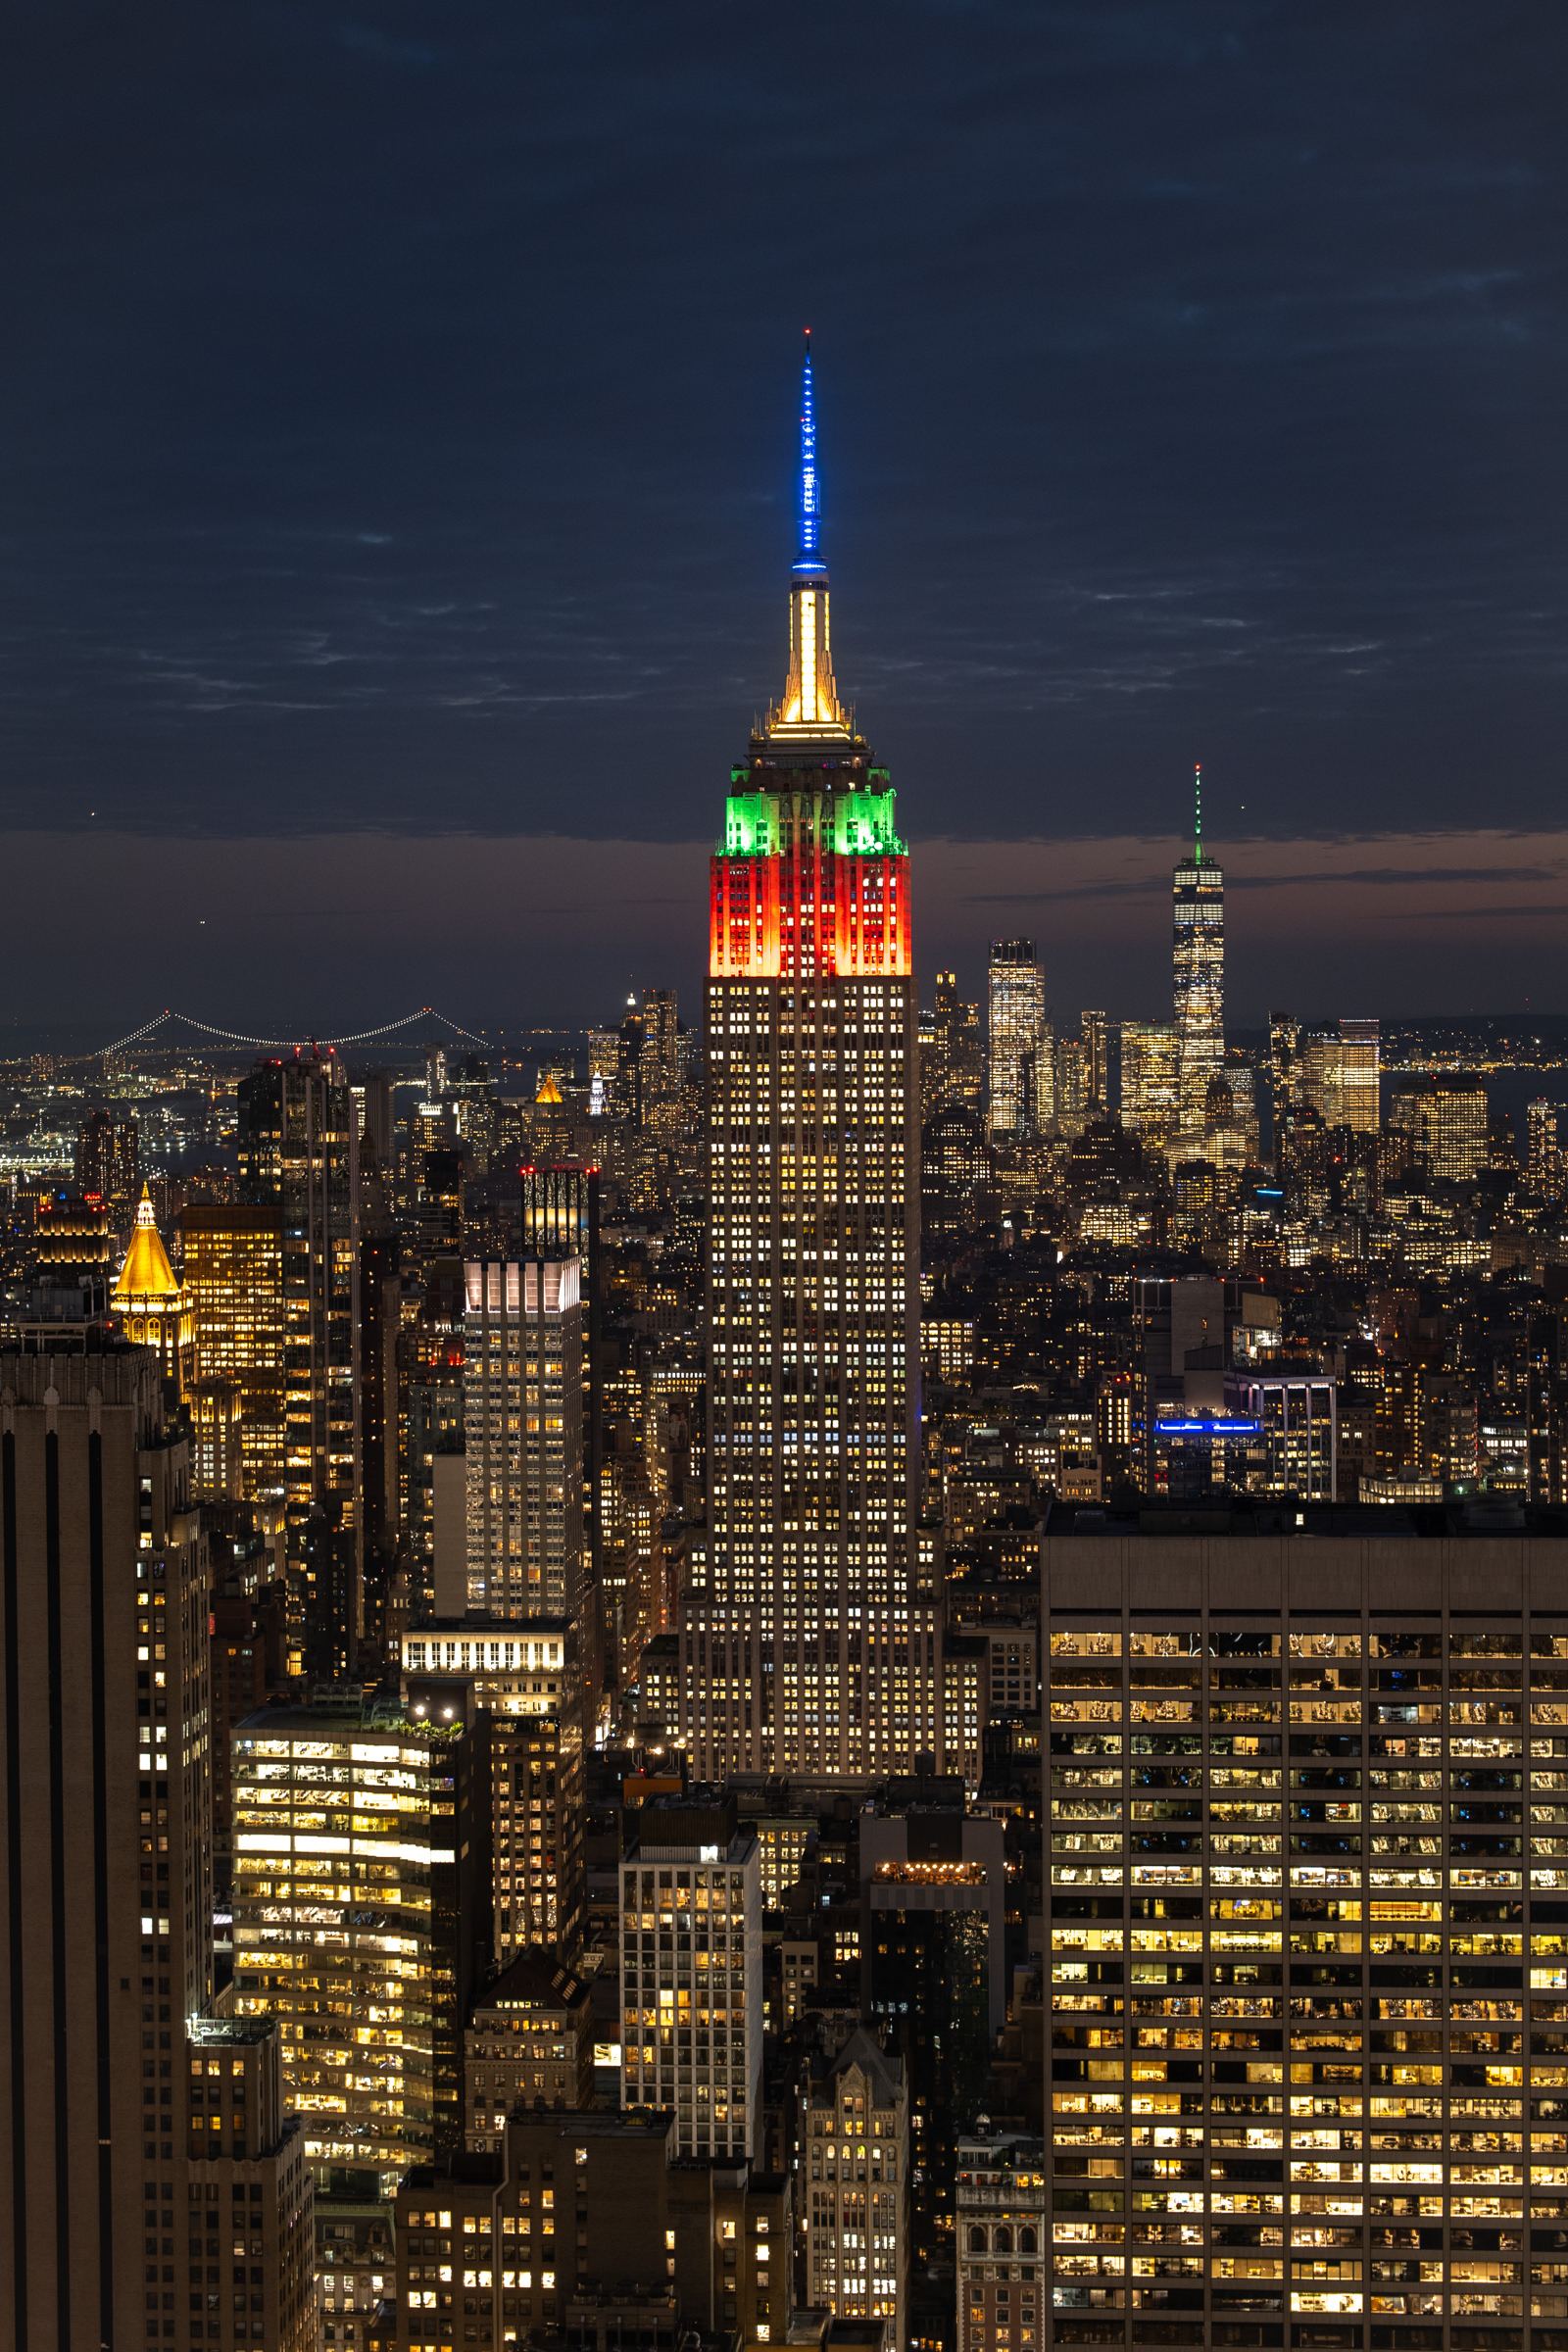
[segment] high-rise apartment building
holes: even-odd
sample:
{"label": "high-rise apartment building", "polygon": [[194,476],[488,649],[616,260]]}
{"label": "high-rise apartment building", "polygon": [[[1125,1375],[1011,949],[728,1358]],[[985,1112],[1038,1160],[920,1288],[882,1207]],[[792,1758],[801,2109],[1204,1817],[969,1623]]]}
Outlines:
{"label": "high-rise apartment building", "polygon": [[992,942],[989,968],[988,1098],[987,1130],[996,1139],[1036,1132],[1037,1061],[1046,1026],[1043,977],[1032,939],[1013,939]]}
{"label": "high-rise apartment building", "polygon": [[933,1004],[919,1011],[919,1100],[921,1126],[951,1100],[953,1049],[958,1003],[956,972],[940,971],[936,974]]}
{"label": "high-rise apartment building", "polygon": [[1211,2341],[1381,2347],[1557,2345],[1568,2319],[1568,1850],[1561,1816],[1568,1758],[1568,1543],[1554,1534],[1465,1529],[1457,1508],[1446,1534],[1351,1535],[1309,1507],[1299,1537],[1210,1519],[1200,1544],[1097,1519],[1087,1540],[1055,1513],[1044,1547],[1051,1765],[1046,1930],[1054,2013],[1048,2136],[1053,2254],[1045,2339],[1058,2344]]}
{"label": "high-rise apartment building", "polygon": [[314,2348],[312,2192],[299,2127],[284,2115],[276,2026],[213,2016],[208,1552],[190,1504],[187,1442],[166,1423],[157,1357],[87,1328],[70,1352],[0,1353],[0,1493],[5,1605],[0,1613],[0,1784],[9,1870],[9,1934],[0,1952],[0,1995],[10,2022],[0,2166],[8,2227],[0,2231],[0,2335],[20,2352],[96,2352],[101,2345]]}
{"label": "high-rise apartment building", "polygon": [[1054,1133],[1058,1107],[1057,1095],[1057,1059],[1054,1028],[1049,1019],[1043,1018],[1038,1038],[1034,1066],[1034,1090],[1033,1116],[1035,1133],[1043,1135]]}
{"label": "high-rise apartment building", "polygon": [[1205,863],[1201,850],[1200,774],[1199,770],[1193,855],[1178,860],[1173,877],[1174,1022],[1178,1037],[1180,1128],[1187,1132],[1203,1127],[1209,1084],[1224,1072],[1224,969],[1223,872],[1211,859]]}
{"label": "high-rise apartment building", "polygon": [[682,1636],[683,1736],[703,1778],[740,1769],[867,1774],[936,1740],[937,1625],[914,1599],[918,1265],[916,988],[911,961],[908,855],[896,833],[890,781],[839,704],[830,659],[827,573],[818,549],[814,421],[808,363],[803,439],[801,543],[790,585],[790,667],[785,694],[732,774],[723,844],[712,860],[710,978],[706,1003],[709,1108],[709,1533],[691,1570]]}
{"label": "high-rise apartment building", "polygon": [[524,1257],[553,1258],[576,1256],[586,1268],[597,1246],[599,1219],[599,1168],[577,1161],[534,1162],[520,1169],[520,1228]]}
{"label": "high-rise apartment building", "polygon": [[921,1230],[928,1235],[952,1234],[977,1222],[976,1203],[991,1179],[992,1163],[979,1114],[956,1102],[936,1113],[921,1130]]}
{"label": "high-rise apartment building", "polygon": [[1338,1419],[1336,1383],[1307,1374],[1267,1373],[1238,1375],[1226,1383],[1226,1403],[1231,1414],[1256,1425],[1255,1431],[1241,1433],[1248,1438],[1248,1485],[1252,1492],[1318,1501],[1338,1499]]}
{"label": "high-rise apartment building", "polygon": [[760,1859],[756,1833],[738,1824],[734,1799],[695,1788],[687,1796],[651,1798],[638,1811],[636,1839],[621,1867],[622,2104],[675,2113],[680,2155],[751,2157],[759,2129],[762,2030]]}
{"label": "high-rise apartment building", "polygon": [[465,1395],[467,1606],[480,1616],[507,1617],[579,1612],[583,1581],[582,1307],[577,1257],[465,1263]]}
{"label": "high-rise apartment building", "polygon": [[1087,1090],[1082,1039],[1061,1037],[1055,1041],[1054,1102],[1056,1133],[1070,1138],[1080,1135],[1086,1119]]}
{"label": "high-rise apartment building", "polygon": [[484,1829],[474,1805],[479,1735],[462,1720],[382,1719],[352,1705],[267,1708],[236,1729],[233,1744],[235,2009],[242,2018],[276,2018],[282,2035],[285,2082],[305,2128],[305,2152],[325,2187],[362,2175],[368,2194],[386,2200],[407,2168],[462,2144],[462,2029],[473,1986],[474,1945],[487,1939]]}
{"label": "high-rise apartment building", "polygon": [[37,1200],[32,1253],[38,1287],[50,1295],[33,1302],[48,1320],[94,1320],[106,1312],[116,1249],[107,1206],[99,1197],[47,1191]]}
{"label": "high-rise apartment building", "polygon": [[574,1690],[541,1713],[501,1712],[492,1717],[490,1773],[493,1949],[500,1966],[530,1947],[571,1950],[580,1938],[584,1898],[582,1705]]}

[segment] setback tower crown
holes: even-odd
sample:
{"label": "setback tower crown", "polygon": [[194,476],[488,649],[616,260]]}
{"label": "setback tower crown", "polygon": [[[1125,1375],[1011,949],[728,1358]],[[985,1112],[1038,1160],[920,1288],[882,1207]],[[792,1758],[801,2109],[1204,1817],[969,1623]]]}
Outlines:
{"label": "setback tower crown", "polygon": [[791,670],[784,698],[751,740],[746,763],[732,768],[723,834],[712,861],[710,973],[713,978],[807,978],[908,976],[910,970],[908,858],[895,825],[892,783],[837,700],[829,656],[827,572],[821,558],[812,365],[808,346],[804,368],[797,556],[791,569]]}

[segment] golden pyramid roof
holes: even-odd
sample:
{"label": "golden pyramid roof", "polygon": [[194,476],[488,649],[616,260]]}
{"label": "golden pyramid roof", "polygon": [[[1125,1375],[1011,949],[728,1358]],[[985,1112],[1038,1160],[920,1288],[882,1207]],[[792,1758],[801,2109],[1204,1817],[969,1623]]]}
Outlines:
{"label": "golden pyramid roof", "polygon": [[178,1298],[179,1288],[156,1226],[149,1189],[144,1183],[129,1250],[114,1290],[113,1302],[122,1308],[133,1299],[140,1300],[158,1297]]}
{"label": "golden pyramid roof", "polygon": [[536,1104],[561,1104],[564,1099],[555,1078],[547,1073],[543,1078],[536,1095]]}

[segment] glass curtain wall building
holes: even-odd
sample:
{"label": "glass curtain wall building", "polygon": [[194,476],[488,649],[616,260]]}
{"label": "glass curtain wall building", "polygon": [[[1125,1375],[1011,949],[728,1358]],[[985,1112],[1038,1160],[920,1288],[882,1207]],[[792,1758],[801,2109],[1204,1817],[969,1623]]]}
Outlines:
{"label": "glass curtain wall building", "polygon": [[999,1139],[1037,1131],[1037,1061],[1046,1028],[1044,979],[1031,939],[1015,939],[992,942],[989,966],[988,1132]]}
{"label": "glass curtain wall building", "polygon": [[235,2009],[240,2016],[276,2018],[282,2036],[285,2079],[320,2186],[364,2174],[377,2198],[389,2198],[405,2171],[462,2143],[461,2036],[471,1973],[468,1957],[477,1906],[466,1807],[472,1735],[460,1723],[369,1722],[357,1710],[322,1706],[267,1710],[240,1726],[233,1740]]}
{"label": "glass curtain wall building", "polygon": [[1210,859],[1205,862],[1201,848],[1200,770],[1197,771],[1194,855],[1179,861],[1173,874],[1173,940],[1174,1020],[1178,1041],[1179,1120],[1182,1131],[1202,1130],[1209,1084],[1224,1074],[1224,880],[1222,870]]}

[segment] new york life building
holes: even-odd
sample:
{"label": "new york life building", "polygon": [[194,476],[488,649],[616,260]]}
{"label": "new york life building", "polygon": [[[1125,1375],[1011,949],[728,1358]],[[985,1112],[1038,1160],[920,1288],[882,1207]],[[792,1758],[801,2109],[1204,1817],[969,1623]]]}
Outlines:
{"label": "new york life building", "polygon": [[839,702],[831,664],[828,575],[820,557],[811,368],[807,360],[802,427],[800,551],[790,576],[790,666],[783,696],[731,773],[722,843],[712,861],[710,975],[706,997],[710,1210],[707,1295],[711,1391],[709,1530],[695,1549],[681,1634],[683,1731],[697,1776],[774,1770],[871,1776],[939,1741],[940,1664],[935,1611],[916,1602],[913,1531],[918,1370],[917,988],[912,969],[908,856],[895,829],[890,780]]}

